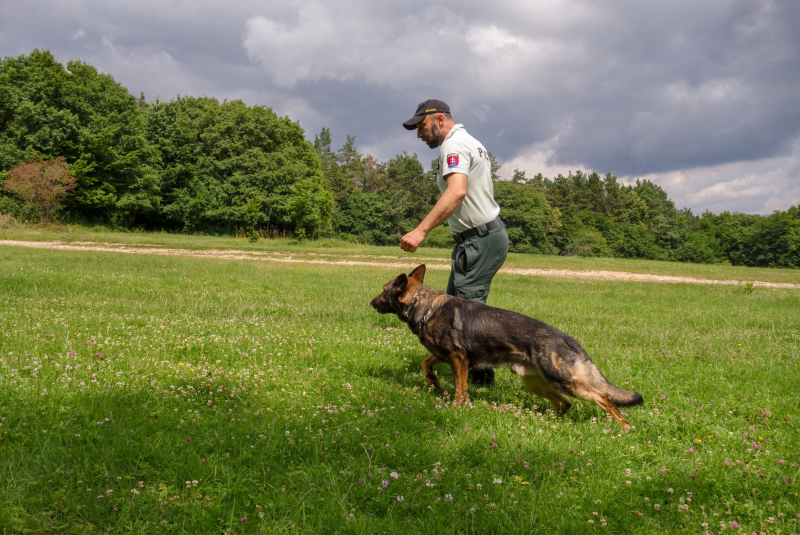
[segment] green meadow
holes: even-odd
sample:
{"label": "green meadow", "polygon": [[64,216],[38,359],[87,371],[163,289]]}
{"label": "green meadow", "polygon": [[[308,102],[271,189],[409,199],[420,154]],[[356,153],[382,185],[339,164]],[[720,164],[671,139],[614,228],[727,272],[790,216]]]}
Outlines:
{"label": "green meadow", "polygon": [[[387,262],[387,257],[415,263],[420,257],[449,261],[450,249],[422,248],[415,254],[405,253],[396,246],[376,246],[356,244],[334,239],[300,242],[289,239],[261,240],[255,243],[226,236],[208,236],[161,232],[126,232],[112,231],[102,227],[88,228],[75,225],[49,226],[19,223],[0,214],[0,240],[39,241],[57,241],[65,243],[108,244],[138,248],[163,247],[195,250],[232,249],[250,252],[265,252],[327,255],[330,259],[350,258],[354,255],[368,255],[378,262]],[[510,253],[504,266],[514,268],[603,270],[723,280],[754,281],[800,284],[800,270],[780,268],[767,269],[742,266],[699,264],[620,258],[586,258],[575,256],[532,255]]]}
{"label": "green meadow", "polygon": [[[367,304],[399,270],[380,266],[349,266],[36,249],[0,245],[0,530],[5,533],[727,533],[792,534],[800,530],[800,289],[586,280],[507,275],[496,277],[489,304],[534,316],[576,337],[611,382],[641,392],[646,404],[623,411],[634,429],[627,435],[596,406],[578,400],[565,415],[553,415],[548,401],[531,396],[507,370],[498,370],[496,387],[470,390],[470,405],[451,405],[453,382],[447,366],[437,367],[443,390],[429,391],[419,371],[425,352],[408,329],[394,317],[379,315]],[[227,238],[24,230],[3,230],[0,239],[93,241],[189,248],[255,248],[266,251],[415,258],[392,249],[323,242],[307,244],[263,240],[253,245]],[[800,272],[645,262],[511,255],[509,266],[616,270],[724,279],[800,282]],[[427,285],[445,287],[447,271],[428,271]],[[447,259],[448,251],[426,250],[416,256]]]}

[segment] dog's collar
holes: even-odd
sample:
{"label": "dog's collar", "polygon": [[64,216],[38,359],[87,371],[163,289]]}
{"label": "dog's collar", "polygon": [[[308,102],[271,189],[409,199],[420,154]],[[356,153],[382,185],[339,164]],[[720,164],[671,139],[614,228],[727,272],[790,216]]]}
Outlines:
{"label": "dog's collar", "polygon": [[433,315],[437,312],[441,305],[438,298],[437,298],[434,306],[430,307],[422,318],[419,323],[419,329],[422,330]]}
{"label": "dog's collar", "polygon": [[420,329],[424,328],[427,323],[431,317],[433,315],[434,311],[429,309],[427,313],[425,314],[420,322],[419,327],[420,325]]}
{"label": "dog's collar", "polygon": [[419,289],[417,289],[412,296],[410,301],[412,306],[412,314],[409,315],[406,311],[403,311],[402,317],[400,318],[407,322],[413,317],[413,310],[414,306],[416,303],[417,297],[419,293]]}

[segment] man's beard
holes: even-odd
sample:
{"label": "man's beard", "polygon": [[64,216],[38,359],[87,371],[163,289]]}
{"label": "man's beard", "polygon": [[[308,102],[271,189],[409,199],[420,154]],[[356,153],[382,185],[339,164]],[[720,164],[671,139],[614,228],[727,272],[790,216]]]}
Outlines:
{"label": "man's beard", "polygon": [[423,141],[430,147],[428,148],[434,149],[440,146],[441,133],[441,129],[434,123],[431,128],[431,137],[429,138],[423,137]]}

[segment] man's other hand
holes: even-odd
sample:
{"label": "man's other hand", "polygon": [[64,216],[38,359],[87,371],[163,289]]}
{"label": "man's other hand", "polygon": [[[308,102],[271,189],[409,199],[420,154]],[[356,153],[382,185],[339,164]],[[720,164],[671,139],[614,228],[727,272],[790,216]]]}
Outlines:
{"label": "man's other hand", "polygon": [[403,236],[400,246],[403,251],[410,252],[412,253],[416,251],[419,245],[422,243],[426,236],[426,234],[418,228]]}

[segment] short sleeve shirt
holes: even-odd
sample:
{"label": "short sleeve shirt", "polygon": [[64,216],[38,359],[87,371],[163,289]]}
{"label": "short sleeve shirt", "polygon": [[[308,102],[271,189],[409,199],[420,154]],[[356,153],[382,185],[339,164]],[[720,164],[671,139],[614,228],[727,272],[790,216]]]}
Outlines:
{"label": "short sleeve shirt", "polygon": [[451,233],[460,233],[493,220],[499,215],[500,209],[493,196],[493,183],[491,177],[491,164],[488,153],[481,143],[468,134],[462,124],[456,124],[450,131],[440,147],[439,166],[437,177],[437,183],[442,193],[447,189],[447,183],[444,178],[451,173],[461,173],[468,177],[467,194],[460,205],[448,220]]}

